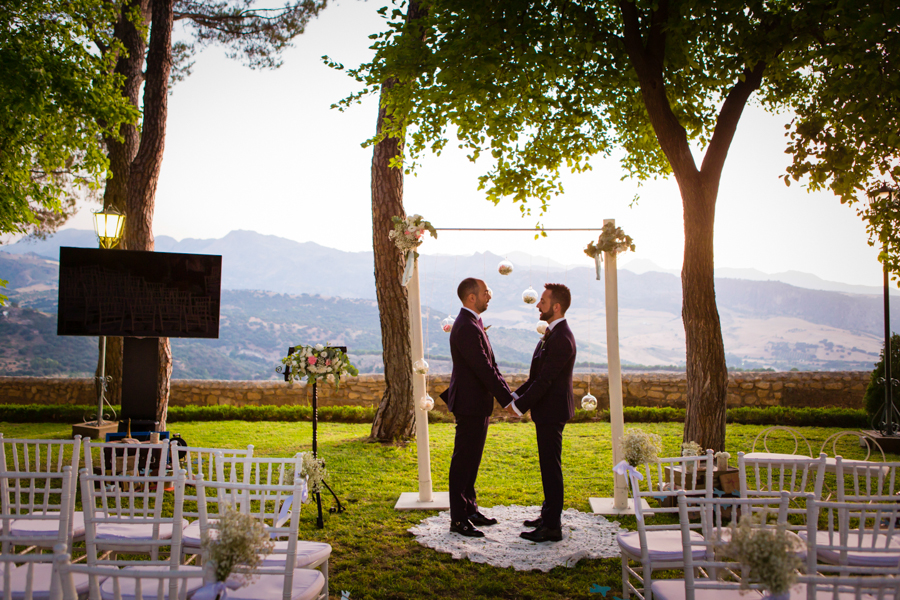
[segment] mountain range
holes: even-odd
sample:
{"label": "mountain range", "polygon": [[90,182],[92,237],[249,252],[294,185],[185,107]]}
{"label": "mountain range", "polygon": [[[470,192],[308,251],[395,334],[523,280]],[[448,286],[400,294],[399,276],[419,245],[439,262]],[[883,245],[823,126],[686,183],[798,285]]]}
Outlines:
{"label": "mountain range", "polygon": [[[234,231],[222,238],[207,240],[156,237],[156,251],[223,255],[221,324],[219,340],[173,340],[177,377],[266,378],[274,376],[272,366],[289,344],[324,342],[347,344],[365,372],[380,369],[380,335],[371,252],[349,252],[247,231]],[[826,282],[807,274],[791,272],[778,275],[802,285],[764,279],[758,270],[723,270],[715,281],[728,363],[731,368],[870,369],[882,346],[883,302],[880,289]],[[568,315],[579,342],[579,358],[589,370],[606,361],[606,333],[603,283],[596,280],[593,266],[570,267],[517,252],[506,256],[517,266],[510,276],[499,276],[496,265],[504,258],[488,252],[463,256],[421,255],[420,280],[428,353],[439,369],[449,367],[447,336],[440,329],[440,320],[459,311],[455,287],[466,275],[484,278],[495,294],[484,320],[495,327],[489,332],[498,357],[512,370],[526,367],[536,339],[537,309],[521,301],[521,293],[530,286],[539,292],[545,280],[565,283],[572,289],[574,301]],[[43,369],[41,345],[54,341],[59,246],[96,247],[92,231],[63,230],[47,240],[27,241],[0,247],[0,277],[11,281],[6,292],[15,304],[0,321],[0,328],[24,321],[47,321],[45,333],[33,333],[30,341],[9,333],[16,356],[4,358],[10,351],[0,349],[0,373],[25,374],[34,358]],[[681,318],[681,278],[635,258],[618,270],[620,350],[624,362],[639,365],[684,365],[684,334]],[[74,365],[60,367],[60,374],[80,371]],[[891,324],[900,327],[900,314]]]}

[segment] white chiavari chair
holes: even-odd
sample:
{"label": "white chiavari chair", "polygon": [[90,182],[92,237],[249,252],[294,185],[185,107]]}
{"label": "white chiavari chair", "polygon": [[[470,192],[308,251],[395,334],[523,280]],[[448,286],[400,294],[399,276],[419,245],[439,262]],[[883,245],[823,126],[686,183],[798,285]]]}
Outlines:
{"label": "white chiavari chair", "polygon": [[197,556],[200,551],[200,535],[199,512],[196,505],[198,499],[193,481],[201,474],[206,481],[219,481],[219,470],[215,465],[216,453],[229,460],[229,464],[222,469],[223,481],[238,482],[238,465],[242,463],[236,459],[245,459],[253,457],[254,445],[248,445],[246,449],[225,449],[183,446],[173,442],[170,446],[173,468],[182,468],[186,474],[183,517],[192,520],[183,533],[182,553],[186,556]]}
{"label": "white chiavari chair", "polygon": [[144,443],[93,442],[87,439],[84,443],[84,467],[91,473],[106,476],[131,476],[138,477],[155,474],[165,474],[169,456],[169,441],[162,441],[156,444]]}
{"label": "white chiavari chair", "polygon": [[[746,455],[750,458],[764,458],[773,459],[778,458],[785,459],[808,458],[812,457],[812,448],[808,440],[800,433],[793,428],[782,426],[772,426],[760,432],[754,440],[751,450],[751,452]],[[786,438],[790,438],[789,443],[793,442],[794,446],[790,453],[779,453],[773,452],[769,447],[770,442],[774,443],[775,440],[769,440],[773,436],[777,439]],[[803,449],[807,450],[806,454],[801,453]]]}
{"label": "white chiavari chair", "polygon": [[[74,500],[76,494],[82,442],[81,436],[77,435],[72,439],[62,439],[46,440],[5,438],[0,432],[0,471],[7,471],[25,473],[50,473],[61,474],[65,466],[70,467],[72,475],[70,479],[71,494]],[[53,548],[57,528],[49,519],[29,522],[11,523],[11,535],[36,538],[38,542],[35,546],[43,548]],[[68,522],[68,532],[67,547],[72,549],[74,542],[84,540],[84,512],[73,510]],[[47,510],[51,512],[59,511],[48,505]],[[40,541],[42,532],[48,541]],[[33,530],[39,526],[42,530]]]}
{"label": "white chiavari chair", "polygon": [[[624,597],[628,599],[632,593],[643,600],[652,600],[652,572],[658,570],[679,569],[683,566],[681,533],[679,524],[654,523],[649,525],[647,521],[657,515],[675,515],[679,510],[675,502],[680,489],[686,494],[713,498],[713,454],[711,450],[702,456],[661,458],[657,462],[644,465],[643,484],[634,476],[629,476],[637,523],[637,531],[618,533],[616,538],[621,554],[621,565]],[[701,537],[699,533],[693,532],[694,537]]]}
{"label": "white chiavari chair", "polygon": [[[237,589],[230,588],[227,593],[229,600],[264,600],[280,598],[284,600],[302,600],[327,599],[328,595],[326,578],[322,572],[314,569],[296,567],[298,543],[299,510],[292,510],[286,523],[282,522],[279,513],[286,497],[291,496],[299,497],[303,492],[303,482],[297,476],[292,485],[231,483],[225,482],[205,482],[201,477],[196,480],[199,502],[202,537],[215,536],[220,521],[216,518],[229,506],[245,514],[249,514],[264,524],[273,538],[287,538],[283,544],[276,543],[273,553],[267,556],[261,567],[251,572],[243,569],[242,574],[252,574],[251,582]],[[207,489],[213,491],[212,498],[207,493]]]}
{"label": "white chiavari chair", "polygon": [[110,565],[98,565],[72,564],[63,547],[59,548],[55,556],[56,568],[59,574],[60,586],[63,600],[82,600],[84,595],[78,588],[76,581],[85,580],[91,590],[99,590],[99,596],[91,595],[89,600],[186,600],[199,588],[203,585],[202,571],[199,567],[135,566],[120,568]]}
{"label": "white chiavari chair", "polygon": [[[244,483],[266,486],[279,486],[289,484],[290,481],[299,481],[300,493],[276,498],[280,506],[275,524],[276,528],[287,522],[294,512],[299,512],[302,503],[307,501],[308,495],[305,479],[300,478],[302,460],[299,452],[293,457],[259,457],[239,458],[217,457],[216,462],[219,478],[223,481],[237,470],[238,475]],[[328,590],[328,573],[329,561],[332,549],[328,543],[303,540],[297,540],[295,567],[320,569],[325,579],[325,589]],[[270,564],[280,563],[288,541],[278,539],[274,545],[279,552],[267,557],[265,563]],[[250,492],[248,499],[254,508],[262,499],[272,499],[270,494],[260,495]],[[240,463],[240,467],[235,467],[234,462]]]}
{"label": "white chiavari chair", "polygon": [[[787,518],[787,510],[790,500],[787,494],[777,497],[746,499],[691,497],[680,491],[677,498],[682,549],[683,579],[662,579],[652,581],[652,596],[658,600],[752,600],[761,598],[760,585],[747,581],[743,584],[750,592],[741,589],[741,580],[746,576],[742,565],[721,550],[722,545],[731,539],[730,517],[738,513],[759,515],[759,527],[772,527],[783,526]],[[690,522],[699,514],[699,529],[702,535],[697,535],[695,529],[698,525]]]}
{"label": "white chiavari chair", "polygon": [[[0,596],[5,600],[34,600],[59,597],[58,582],[54,574],[52,555],[40,553],[40,548],[48,545],[64,547],[69,537],[69,525],[74,497],[71,485],[72,473],[70,466],[64,466],[61,473],[11,472],[0,472],[0,573]],[[88,590],[86,578],[80,577],[72,583],[83,593]],[[38,547],[38,552],[17,552],[17,546]],[[14,532],[12,527],[19,523],[19,530]],[[23,535],[23,531],[32,531],[32,535]]]}
{"label": "white chiavari chair", "polygon": [[806,508],[805,503],[808,495],[821,500],[827,466],[825,453],[814,459],[810,458],[749,457],[743,453],[738,453],[738,461],[740,496],[747,499],[780,497],[783,493],[787,493],[791,501],[788,511],[789,519],[787,526],[790,531],[800,531],[805,529]]}
{"label": "white chiavari chair", "polygon": [[835,459],[835,469],[837,488],[837,501],[842,502],[900,503],[900,462],[875,462],[847,460],[838,455]]}

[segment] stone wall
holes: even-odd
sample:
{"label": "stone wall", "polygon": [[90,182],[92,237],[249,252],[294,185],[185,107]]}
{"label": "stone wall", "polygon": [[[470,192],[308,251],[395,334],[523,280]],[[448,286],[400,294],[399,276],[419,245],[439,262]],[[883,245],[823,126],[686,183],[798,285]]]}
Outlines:
{"label": "stone wall", "polygon": [[[798,372],[758,373],[739,372],[729,374],[728,407],[757,406],[811,407],[835,406],[849,408],[863,408],[863,393],[871,375],[867,372]],[[287,384],[279,381],[172,380],[170,402],[174,406],[197,405],[276,405],[307,404],[311,402],[311,389],[302,383]],[[79,379],[24,377],[0,377],[0,404],[53,404],[92,405],[96,402],[91,379]],[[622,377],[625,406],[664,406],[681,408],[685,406],[686,384],[685,373],[627,373]],[[329,385],[319,385],[319,406],[352,405],[376,406],[384,391],[383,375],[377,374],[345,379],[338,390]],[[574,381],[576,405],[580,405],[580,398],[587,393],[589,379],[591,393],[597,397],[599,409],[609,408],[607,374],[576,374]],[[429,393],[434,397],[437,410],[446,411],[446,406],[436,397],[449,385],[449,375],[429,376]],[[525,381],[526,375],[512,375],[507,379],[513,389]]]}

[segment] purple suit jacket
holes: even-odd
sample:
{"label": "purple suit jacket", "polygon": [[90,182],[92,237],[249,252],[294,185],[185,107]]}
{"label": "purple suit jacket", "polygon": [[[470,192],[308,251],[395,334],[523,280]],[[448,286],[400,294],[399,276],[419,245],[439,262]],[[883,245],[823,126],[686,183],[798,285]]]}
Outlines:
{"label": "purple suit jacket", "polygon": [[504,408],[512,402],[511,391],[498,369],[490,343],[486,333],[479,325],[476,317],[468,310],[462,308],[454,323],[450,336],[450,346],[453,365],[449,388],[440,395],[451,412],[458,415],[489,416],[493,413],[493,400],[495,397]]}
{"label": "purple suit jacket", "polygon": [[576,347],[574,335],[565,320],[554,327],[547,338],[538,343],[533,356],[528,380],[516,390],[518,397],[515,404],[521,413],[531,410],[532,419],[537,423],[565,423],[574,416],[573,372],[576,355]]}

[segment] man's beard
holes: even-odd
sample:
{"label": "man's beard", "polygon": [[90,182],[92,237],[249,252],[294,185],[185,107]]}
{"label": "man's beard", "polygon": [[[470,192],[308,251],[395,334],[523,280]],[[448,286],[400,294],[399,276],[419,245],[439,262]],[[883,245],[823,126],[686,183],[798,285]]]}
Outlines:
{"label": "man's beard", "polygon": [[544,321],[549,322],[550,318],[552,318],[553,314],[552,312],[540,312],[540,320]]}
{"label": "man's beard", "polygon": [[476,305],[476,308],[477,312],[482,313],[486,311],[488,307],[488,302],[485,302],[481,305]]}

